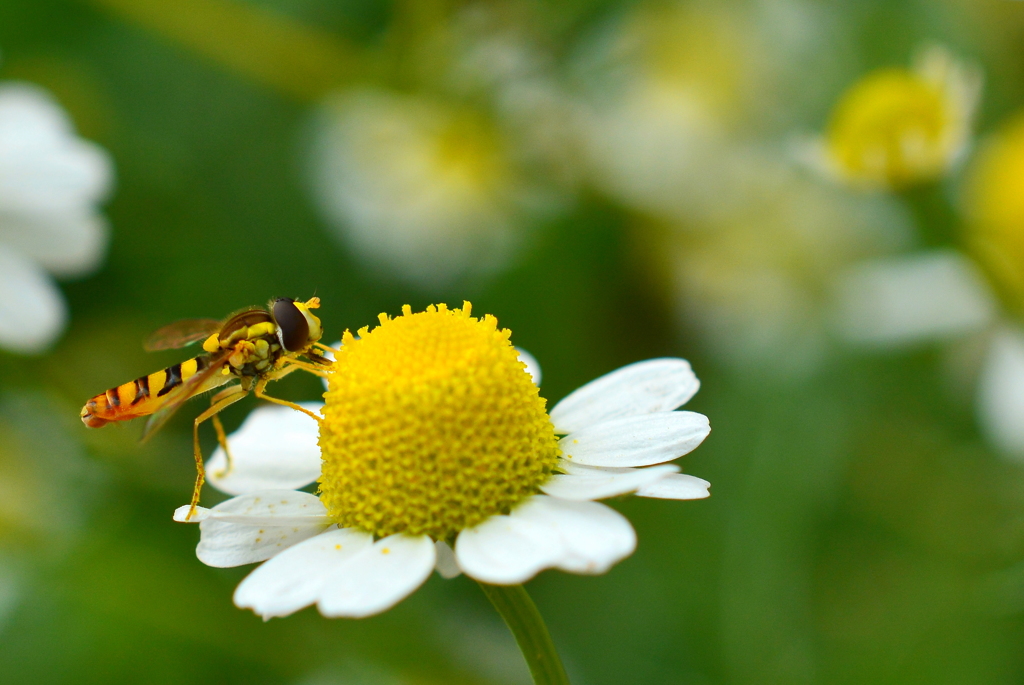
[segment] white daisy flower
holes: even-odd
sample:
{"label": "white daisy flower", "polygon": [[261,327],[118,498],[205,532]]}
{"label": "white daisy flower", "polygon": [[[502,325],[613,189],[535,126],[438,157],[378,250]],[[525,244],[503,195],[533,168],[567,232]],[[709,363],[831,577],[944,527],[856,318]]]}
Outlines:
{"label": "white daisy flower", "polygon": [[[757,3],[744,9],[728,3],[641,3],[586,39],[571,66],[581,86],[580,132],[594,183],[609,195],[642,213],[685,224],[727,211],[752,190],[757,193],[765,179],[775,176],[774,154],[753,143],[750,134],[755,128],[763,139],[765,129],[788,108],[779,100],[805,39],[792,34],[825,35],[827,30],[795,3]],[[793,21],[804,23],[804,31],[792,32]],[[807,92],[807,78],[800,78],[801,92]]]}
{"label": "white daisy flower", "polygon": [[1000,306],[979,268],[959,251],[945,249],[905,256],[894,256],[860,262],[847,269],[839,278],[836,290],[836,322],[844,338],[857,343],[877,347],[898,347],[926,341],[949,339],[984,330],[995,321]]}
{"label": "white daisy flower", "polygon": [[836,308],[840,332],[851,342],[876,348],[897,347],[939,341],[947,343],[954,379],[974,385],[975,407],[979,429],[989,443],[1007,457],[1024,463],[1024,334],[1019,321],[1020,304],[1024,299],[1024,170],[1024,116],[1017,114],[999,127],[980,148],[967,170],[961,206],[964,216],[963,241],[970,253],[951,249],[924,251],[898,258],[866,262],[849,271],[840,281]]}
{"label": "white daisy flower", "polygon": [[944,48],[933,46],[921,52],[912,68],[882,68],[867,74],[848,89],[838,101],[832,113],[827,132],[801,152],[806,161],[831,178],[857,187],[899,189],[942,177],[963,159],[969,146],[971,130],[982,83],[981,73],[975,66],[958,61]]}
{"label": "white daisy flower", "polygon": [[[463,573],[487,585],[521,584],[548,567],[583,574],[601,574],[634,551],[637,535],[625,517],[597,500],[628,494],[667,499],[707,498],[709,482],[682,473],[668,462],[695,449],[710,432],[706,416],[677,409],[696,393],[700,384],[685,359],[656,359],[629,365],[585,385],[559,402],[549,414],[525,364],[493,317],[471,318],[468,302],[460,311],[440,305],[415,314],[407,307],[394,320],[381,315],[381,326],[346,335],[330,378],[316,452],[317,427],[311,418],[276,407],[258,409],[229,440],[234,468],[224,475],[223,455],[215,455],[209,467],[211,482],[239,496],[199,513],[201,537],[196,556],[209,566],[226,567],[264,561],[236,589],[235,603],[266,618],[286,616],[314,603],[325,617],[362,617],[385,611],[415,590],[435,569],[446,578]],[[319,495],[294,490],[319,478]],[[175,511],[175,520],[184,520],[188,506]]]}
{"label": "white daisy flower", "polygon": [[903,348],[917,344],[936,342],[959,343],[960,348],[977,352],[969,362],[968,375],[975,384],[975,409],[981,434],[1002,454],[1017,461],[1024,461],[1024,332],[1006,318],[995,295],[976,264],[962,253],[952,250],[937,250],[903,257],[868,261],[856,266],[842,277],[837,292],[837,323],[839,331],[849,342],[876,349]]}
{"label": "white daisy flower", "polygon": [[552,211],[569,202],[584,174],[578,128],[579,106],[561,82],[557,62],[545,39],[538,34],[544,22],[527,7],[518,6],[515,18],[494,3],[471,3],[455,13],[451,21],[438,23],[428,34],[423,46],[422,61],[433,65],[434,74],[429,78],[441,82],[441,88],[468,102],[486,101],[492,109],[496,122],[513,142],[508,151],[525,174],[533,176],[538,199],[551,204]]}
{"label": "white daisy flower", "polygon": [[72,277],[86,274],[100,263],[106,248],[108,228],[97,206],[108,194],[112,183],[112,161],[103,149],[78,137],[64,111],[45,91],[25,83],[0,84],[0,347],[19,353],[39,352],[49,346],[63,330],[67,316],[65,302],[52,277]]}
{"label": "white daisy flower", "polygon": [[661,259],[668,267],[680,330],[699,334],[710,354],[735,367],[800,378],[818,369],[834,350],[830,338],[830,291],[837,274],[863,259],[886,254],[910,244],[911,226],[903,208],[887,196],[852,197],[843,189],[817,182],[782,166],[762,192],[735,202],[730,212],[704,225],[702,230],[668,225],[662,242],[653,242],[652,259]]}
{"label": "white daisy flower", "polygon": [[308,180],[315,201],[329,226],[356,257],[385,278],[405,280],[426,289],[440,289],[460,279],[485,277],[508,267],[539,226],[571,207],[583,175],[577,128],[577,105],[561,85],[556,60],[538,34],[538,17],[525,6],[512,13],[491,3],[470,2],[439,21],[424,25],[407,38],[407,84],[414,90],[359,86],[332,94],[319,109],[310,129]]}
{"label": "white daisy flower", "polygon": [[492,272],[505,266],[520,241],[523,227],[541,200],[527,184],[510,155],[512,147],[502,131],[476,110],[440,99],[365,88],[338,95],[324,106],[315,124],[310,176],[315,199],[331,226],[357,257],[387,276],[401,278],[425,287],[440,287],[465,276]]}
{"label": "white daisy flower", "polygon": [[987,440],[1003,454],[1017,461],[1024,461],[1024,333],[1019,326],[1002,326],[991,336],[980,372],[977,387],[976,410],[980,427]]}
{"label": "white daisy flower", "polygon": [[724,192],[735,192],[734,176],[746,163],[729,144],[727,127],[740,107],[739,97],[748,91],[742,53],[748,35],[732,22],[737,17],[727,12],[702,12],[671,5],[629,14],[589,42],[575,67],[586,87],[586,112],[581,121],[588,157],[596,183],[607,193],[635,208],[671,218],[692,216],[694,211],[704,212],[709,202],[716,206]]}

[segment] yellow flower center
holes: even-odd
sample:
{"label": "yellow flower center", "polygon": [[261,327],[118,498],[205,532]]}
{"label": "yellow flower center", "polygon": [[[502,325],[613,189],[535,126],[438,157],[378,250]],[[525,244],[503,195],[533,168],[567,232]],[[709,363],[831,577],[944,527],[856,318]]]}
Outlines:
{"label": "yellow flower center", "polygon": [[978,155],[969,172],[965,206],[968,217],[968,241],[1002,285],[1010,290],[1016,306],[1024,305],[1024,114],[1020,114],[1003,126]]}
{"label": "yellow flower center", "polygon": [[553,471],[559,454],[554,430],[539,393],[509,340],[511,331],[498,329],[495,317],[472,318],[468,301],[462,309],[449,310],[442,304],[414,314],[407,305],[401,316],[391,319],[382,313],[379,327],[359,330],[357,338],[347,331],[330,375],[320,439],[323,463],[320,481],[320,499],[339,526],[360,528],[381,537],[400,532],[443,539],[503,512],[535,493]]}
{"label": "yellow flower center", "polygon": [[854,181],[897,188],[937,177],[947,169],[963,141],[967,115],[962,112],[941,84],[909,70],[892,68],[879,70],[865,77],[846,92],[834,110],[827,134],[829,151],[842,172]]}

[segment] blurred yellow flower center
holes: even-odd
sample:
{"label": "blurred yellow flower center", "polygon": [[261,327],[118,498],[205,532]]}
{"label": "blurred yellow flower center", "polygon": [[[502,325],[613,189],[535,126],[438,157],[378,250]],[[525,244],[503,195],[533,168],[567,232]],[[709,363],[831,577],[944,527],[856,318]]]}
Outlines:
{"label": "blurred yellow flower center", "polygon": [[320,484],[320,498],[339,526],[359,528],[380,536],[401,532],[443,539],[508,509],[535,493],[552,472],[559,454],[553,428],[539,393],[509,340],[511,331],[498,329],[495,317],[471,318],[469,302],[461,309],[449,310],[442,304],[414,314],[408,306],[393,320],[382,314],[378,328],[359,330],[358,338],[347,332],[330,375],[320,439],[323,463]]}
{"label": "blurred yellow flower center", "polygon": [[738,114],[741,96],[748,90],[745,78],[750,76],[744,70],[744,38],[735,18],[726,11],[717,8],[713,11],[686,6],[671,5],[666,7],[657,6],[639,14],[629,27],[624,40],[635,44],[645,58],[654,83],[669,93],[684,93],[686,98],[696,100],[718,118],[731,118]]}
{"label": "blurred yellow flower center", "polygon": [[840,171],[852,180],[872,185],[900,187],[939,176],[949,165],[962,143],[965,116],[940,83],[931,81],[912,71],[892,68],[880,70],[868,75],[847,91],[834,110],[827,136],[829,151]]}
{"label": "blurred yellow flower center", "polygon": [[1024,305],[1024,113],[1013,119],[1001,129],[981,151],[972,165],[968,177],[965,207],[969,220],[968,225],[970,232],[968,240],[1002,284],[1012,290],[1018,306]]}
{"label": "blurred yellow flower center", "polygon": [[502,162],[503,156],[495,134],[479,121],[469,115],[455,116],[440,130],[436,132],[435,145],[435,169],[438,177],[470,187],[475,187],[488,190],[500,187],[502,182],[506,180]]}

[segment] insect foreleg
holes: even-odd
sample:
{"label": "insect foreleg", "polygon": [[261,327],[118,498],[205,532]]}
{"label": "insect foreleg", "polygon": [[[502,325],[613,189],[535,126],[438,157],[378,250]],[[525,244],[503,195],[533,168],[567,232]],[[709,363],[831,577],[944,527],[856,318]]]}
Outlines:
{"label": "insect foreleg", "polygon": [[[195,513],[199,500],[201,490],[205,480],[205,469],[199,441],[199,427],[201,423],[210,418],[216,418],[217,414],[225,408],[245,397],[248,393],[240,388],[231,388],[229,392],[218,393],[213,399],[212,405],[195,419],[193,441],[194,453],[197,469],[197,478],[189,511],[184,521],[189,521]],[[220,425],[218,440],[223,433],[223,427]],[[226,448],[226,437],[222,443]]]}
{"label": "insect foreleg", "polygon": [[279,405],[286,406],[306,414],[314,419],[319,423],[322,422],[322,418],[314,413],[295,403],[266,395],[264,391],[269,378],[265,378],[257,382],[254,391],[256,397]]}
{"label": "insect foreleg", "polygon": [[328,345],[322,343],[316,342],[314,346],[324,351],[329,352],[336,354],[340,353],[340,350],[334,348]]}
{"label": "insect foreleg", "polygon": [[282,359],[282,364],[287,365],[291,365],[295,368],[298,368],[323,378],[327,378],[327,373],[325,369],[303,361],[287,357]]}

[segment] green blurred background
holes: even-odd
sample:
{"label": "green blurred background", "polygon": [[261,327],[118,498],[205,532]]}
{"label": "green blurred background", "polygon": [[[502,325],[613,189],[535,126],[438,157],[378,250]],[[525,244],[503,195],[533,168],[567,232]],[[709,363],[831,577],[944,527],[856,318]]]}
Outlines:
{"label": "green blurred background", "polygon": [[[212,569],[194,559],[198,530],[170,521],[192,487],[188,410],[145,446],[134,424],[87,431],[76,414],[91,395],[180,359],[181,353],[146,354],[139,344],[149,331],[181,317],[215,317],[276,296],[319,297],[329,337],[375,322],[377,314],[441,301],[493,314],[544,367],[543,395],[553,402],[601,373],[633,361],[667,355],[689,358],[704,386],[689,407],[711,417],[711,438],[682,462],[685,471],[712,481],[712,498],[694,503],[629,498],[613,503],[638,530],[639,550],[601,578],[546,572],[528,584],[576,683],[1010,683],[1024,681],[1024,473],[985,441],[977,426],[970,382],[950,381],[948,347],[938,343],[869,352],[836,339],[821,299],[828,276],[863,257],[941,246],[965,249],[959,172],[903,191],[850,191],[780,157],[794,136],[822,132],[836,99],[859,77],[880,66],[906,67],[920,47],[938,43],[985,74],[975,130],[984,137],[1024,104],[1024,4],[1005,0],[861,0],[843,3],[785,0],[670,5],[608,0],[485,3],[354,0],[4,0],[0,5],[0,80],[27,80],[51,91],[85,137],[110,151],[117,185],[104,210],[111,226],[109,255],[93,276],[62,283],[71,316],[65,335],[45,355],[0,354],[0,680],[4,683],[525,683],[529,677],[511,638],[472,581],[436,578],[386,615],[358,621],[322,619],[313,609],[267,623],[231,605],[231,592],[248,569]],[[379,203],[361,182],[395,195],[353,240],[357,198],[333,210],[322,157],[336,153],[322,133],[346,118],[416,117],[421,105],[446,137],[446,156],[471,181],[440,204],[402,208],[423,177],[387,185],[408,145],[350,124],[338,149],[352,151],[347,191]],[[811,292],[797,317],[758,302],[732,278],[763,262]],[[659,68],[698,94],[699,111],[625,102]],[[395,256],[374,244],[376,221],[423,231]],[[319,395],[319,381],[294,375],[278,384],[277,396],[307,401]],[[697,131],[664,158],[644,157],[677,128]],[[224,413],[229,431],[253,408],[250,399]],[[370,112],[352,116],[351,93],[369,93]],[[788,228],[801,221],[817,231],[812,247]],[[225,497],[207,486],[207,506]]]}

